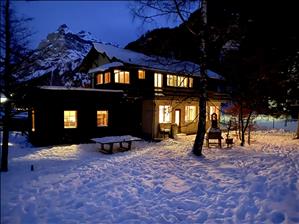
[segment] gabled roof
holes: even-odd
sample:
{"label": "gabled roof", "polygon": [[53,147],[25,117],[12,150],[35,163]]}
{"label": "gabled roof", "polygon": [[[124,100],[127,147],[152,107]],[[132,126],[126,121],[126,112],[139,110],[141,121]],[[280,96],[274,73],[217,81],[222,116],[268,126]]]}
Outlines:
{"label": "gabled roof", "polygon": [[[180,74],[185,74],[199,76],[200,74],[200,68],[197,64],[187,61],[182,61],[156,56],[148,56],[144,54],[125,49],[114,46],[101,43],[94,43],[93,48],[98,52],[105,55],[112,61],[117,61],[122,63],[134,65],[140,67],[147,69],[157,70],[162,72],[166,72]],[[108,64],[99,66],[99,67],[91,69],[89,72],[103,71],[106,67],[106,70],[113,67],[121,66],[120,64],[114,65],[113,62]],[[208,69],[208,77],[214,79],[224,79],[222,76]]]}

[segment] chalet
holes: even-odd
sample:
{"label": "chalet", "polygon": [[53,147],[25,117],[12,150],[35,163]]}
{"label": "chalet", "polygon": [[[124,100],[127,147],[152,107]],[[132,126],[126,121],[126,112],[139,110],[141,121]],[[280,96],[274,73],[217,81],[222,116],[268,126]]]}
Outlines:
{"label": "chalet", "polygon": [[[152,139],[161,138],[172,129],[179,133],[192,134],[196,133],[198,120],[199,109],[198,97],[201,89],[199,85],[200,71],[198,65],[190,62],[173,60],[160,57],[150,56],[113,46],[95,42],[93,47],[81,64],[80,71],[89,74],[92,81],[91,88],[42,87],[35,89],[31,95],[31,127],[30,136],[33,141],[62,143],[66,142],[83,141],[94,137],[121,134],[131,134]],[[223,87],[224,79],[216,73],[208,70],[208,92],[207,115],[217,112],[219,119],[219,111],[224,95]],[[206,126],[210,126],[209,115]]]}

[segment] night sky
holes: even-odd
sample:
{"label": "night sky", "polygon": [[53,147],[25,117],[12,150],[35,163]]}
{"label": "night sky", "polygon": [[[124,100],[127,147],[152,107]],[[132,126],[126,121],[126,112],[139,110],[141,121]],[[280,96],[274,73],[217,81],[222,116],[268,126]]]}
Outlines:
{"label": "night sky", "polygon": [[130,12],[129,5],[135,3],[132,1],[14,1],[13,4],[14,8],[17,13],[26,17],[32,17],[33,21],[28,24],[33,32],[35,33],[32,39],[32,47],[36,47],[41,40],[46,38],[48,33],[56,31],[60,25],[65,24],[69,27],[71,31],[76,32],[83,30],[91,32],[96,38],[104,42],[110,42],[119,45],[123,47],[130,42],[136,40],[137,38],[148,30],[160,27],[172,27],[176,25],[174,21],[165,18],[150,24],[142,25],[141,20],[137,19],[134,20]]}

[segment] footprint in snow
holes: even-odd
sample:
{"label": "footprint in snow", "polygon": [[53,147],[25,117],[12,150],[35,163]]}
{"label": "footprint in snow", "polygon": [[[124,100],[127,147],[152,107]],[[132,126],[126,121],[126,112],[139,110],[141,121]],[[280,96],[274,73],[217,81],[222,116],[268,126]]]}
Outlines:
{"label": "footprint in snow", "polygon": [[276,211],[274,211],[271,215],[271,221],[274,223],[281,223],[285,221],[285,216],[282,212]]}

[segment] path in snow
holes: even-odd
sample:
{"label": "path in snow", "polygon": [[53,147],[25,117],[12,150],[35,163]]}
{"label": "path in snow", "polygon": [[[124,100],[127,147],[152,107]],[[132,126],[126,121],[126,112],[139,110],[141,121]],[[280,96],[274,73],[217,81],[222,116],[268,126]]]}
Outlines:
{"label": "path in snow", "polygon": [[[258,132],[254,134],[252,146],[243,148],[235,146],[231,149],[204,148],[204,157],[199,158],[192,155],[191,150],[194,136],[188,136],[182,137],[178,140],[169,140],[158,143],[136,142],[133,150],[127,152],[110,155],[105,155],[97,152],[94,144],[88,144],[42,148],[32,148],[27,144],[13,145],[10,154],[10,172],[2,174],[2,190],[1,194],[2,206],[2,222],[7,223],[299,223],[299,141],[291,139],[291,135],[287,133],[266,133]],[[35,170],[31,173],[30,164],[34,165]],[[19,137],[14,137],[17,144]]]}

